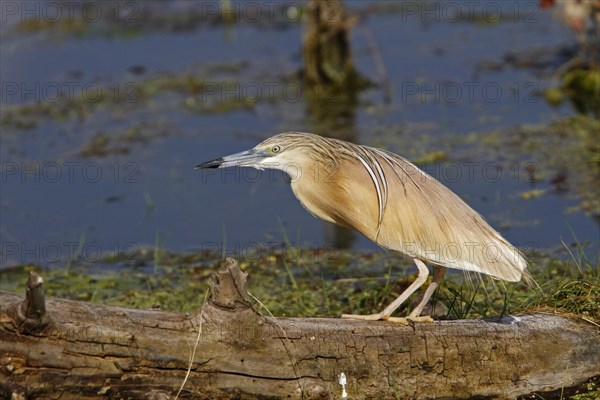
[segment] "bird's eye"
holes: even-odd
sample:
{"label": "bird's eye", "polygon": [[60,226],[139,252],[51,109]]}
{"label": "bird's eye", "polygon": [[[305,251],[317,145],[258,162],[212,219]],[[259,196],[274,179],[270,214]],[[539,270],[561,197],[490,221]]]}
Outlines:
{"label": "bird's eye", "polygon": [[274,153],[278,153],[280,150],[280,146],[276,145],[272,147],[271,151]]}

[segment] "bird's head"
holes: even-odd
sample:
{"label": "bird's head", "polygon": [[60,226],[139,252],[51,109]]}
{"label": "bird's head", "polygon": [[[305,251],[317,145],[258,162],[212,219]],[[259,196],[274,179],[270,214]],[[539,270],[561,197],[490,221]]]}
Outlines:
{"label": "bird's head", "polygon": [[304,133],[291,132],[287,132],[268,138],[251,149],[216,159],[196,165],[195,169],[216,168],[223,168],[236,166],[243,167],[252,167],[258,169],[277,169],[291,174],[291,169],[303,168],[310,157],[311,147],[310,143],[322,138],[316,135]]}

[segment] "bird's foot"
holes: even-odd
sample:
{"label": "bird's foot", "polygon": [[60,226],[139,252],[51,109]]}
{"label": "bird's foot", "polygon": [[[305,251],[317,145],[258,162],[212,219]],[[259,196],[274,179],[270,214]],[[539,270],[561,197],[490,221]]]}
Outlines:
{"label": "bird's foot", "polygon": [[435,321],[429,316],[417,316],[415,317],[409,316],[407,317],[390,317],[386,320],[388,321],[398,323],[405,325],[409,325],[409,323],[421,322],[425,322],[429,323]]}
{"label": "bird's foot", "polygon": [[385,315],[381,313],[377,313],[377,314],[364,315],[354,314],[342,314],[341,317],[343,319],[347,319],[366,320],[374,321],[377,320],[386,320],[388,319]]}
{"label": "bird's foot", "polygon": [[418,316],[412,317],[410,316],[406,318],[406,319],[413,322],[425,322],[430,323],[434,322],[433,318],[430,316]]}
{"label": "bird's foot", "polygon": [[434,320],[429,316],[419,316],[397,317],[387,317],[381,313],[365,315],[346,314],[342,314],[341,318],[344,319],[369,320],[370,321],[383,320],[402,324],[407,325],[411,322],[433,322]]}

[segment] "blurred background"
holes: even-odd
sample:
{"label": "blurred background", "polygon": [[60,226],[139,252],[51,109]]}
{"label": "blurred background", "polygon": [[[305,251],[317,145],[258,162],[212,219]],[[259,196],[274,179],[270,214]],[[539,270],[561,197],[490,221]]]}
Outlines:
{"label": "blurred background", "polygon": [[575,246],[596,261],[599,247],[600,88],[597,1],[296,1],[110,1],[96,2],[2,2],[0,57],[2,87],[1,134],[1,266],[6,267],[22,264],[64,265],[77,256],[93,263],[115,254],[158,248],[175,253],[208,252],[239,257],[262,246],[285,244],[316,249],[351,249],[362,252],[380,251],[363,236],[315,219],[294,198],[285,175],[278,172],[243,169],[197,171],[192,167],[200,162],[244,150],[277,133],[290,130],[306,131],[388,149],[408,158],[456,192],[514,244],[531,251],[550,252]]}

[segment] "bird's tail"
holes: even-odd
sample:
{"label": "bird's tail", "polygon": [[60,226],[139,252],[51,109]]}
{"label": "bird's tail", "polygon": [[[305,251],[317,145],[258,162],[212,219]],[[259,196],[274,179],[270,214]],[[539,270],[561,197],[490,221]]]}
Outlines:
{"label": "bird's tail", "polygon": [[495,278],[511,282],[517,282],[524,278],[527,280],[531,278],[530,274],[526,271],[528,264],[526,259],[522,252],[516,248],[505,239],[498,233],[493,231],[497,240],[485,247],[486,254],[484,256],[488,261],[489,269],[485,272]]}

